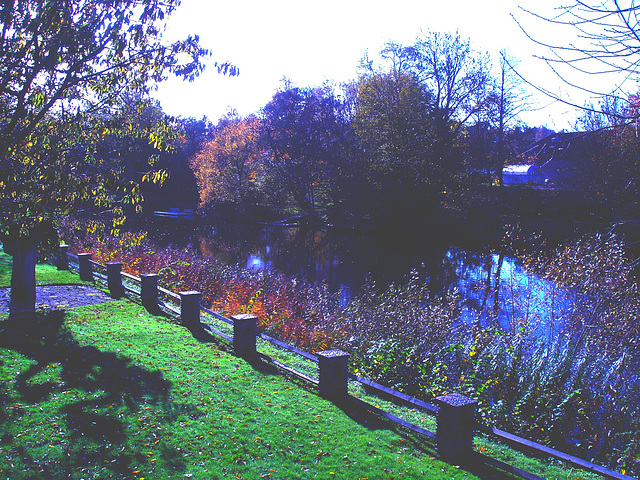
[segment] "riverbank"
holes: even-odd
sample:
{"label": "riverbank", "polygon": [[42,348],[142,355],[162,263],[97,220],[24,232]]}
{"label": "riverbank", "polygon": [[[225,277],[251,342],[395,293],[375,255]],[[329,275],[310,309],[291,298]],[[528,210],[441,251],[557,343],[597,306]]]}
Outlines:
{"label": "riverbank", "polygon": [[199,343],[186,330],[162,318],[150,315],[141,307],[125,299],[96,305],[40,313],[14,321],[0,316],[0,415],[0,478],[20,479],[45,478],[257,478],[477,478],[473,475],[435,459],[433,453],[385,428],[365,426],[305,388],[272,373],[259,371],[212,344]]}
{"label": "riverbank", "polygon": [[[633,261],[625,255],[624,243],[610,236],[588,236],[568,245],[535,267],[543,269],[538,273],[551,282],[545,292],[539,291],[537,284],[524,281],[519,296],[510,300],[506,328],[466,317],[461,324],[459,292],[438,295],[433,275],[428,282],[417,272],[386,287],[369,282],[362,292],[343,303],[344,297],[332,294],[325,284],[310,283],[275,271],[244,268],[188,248],[161,247],[145,239],[143,234],[124,234],[118,238],[87,236],[66,241],[74,246],[73,251],[94,251],[94,259],[101,263],[120,261],[128,274],[158,272],[161,284],[176,291],[200,290],[203,304],[228,315],[242,312],[256,315],[262,332],[311,353],[321,350],[340,349],[351,354],[351,367],[359,374],[427,402],[440,395],[454,392],[477,398],[483,420],[493,426],[554,447],[585,459],[585,456],[611,468],[635,472],[639,466],[634,440],[638,431],[632,419],[636,418],[638,383],[621,379],[635,379],[637,352],[628,339],[636,338],[634,318],[638,318],[636,293],[633,292]],[[475,262],[479,289],[494,288],[499,291],[495,280],[487,286],[487,277],[501,278],[499,289],[511,292],[520,282],[511,276],[502,255],[466,258],[463,252],[442,251],[449,267],[455,268],[458,252],[464,256],[459,260]],[[549,318],[534,309],[530,301],[541,295],[562,310]],[[565,309],[560,301],[558,288],[571,284],[575,292],[583,292]],[[480,302],[497,312],[496,295],[485,291]],[[604,305],[592,304],[593,294],[616,301]],[[580,335],[580,326],[600,322],[601,327]],[[322,243],[322,232],[303,238]],[[323,258],[333,264],[336,258],[322,248]],[[465,298],[464,307],[473,307],[474,297]],[[559,331],[555,319],[570,327]],[[353,264],[344,264],[345,271],[353,271]]]}
{"label": "riverbank", "polygon": [[[127,299],[61,311],[45,312],[15,321],[0,316],[0,421],[3,433],[0,443],[0,477],[15,478],[220,478],[233,475],[237,478],[435,478],[475,478],[472,474],[435,460],[430,447],[388,430],[382,423],[354,419],[302,386],[294,385],[274,372],[257,371],[215,345],[198,342],[185,330],[161,317],[153,317]],[[477,449],[548,478],[597,478],[555,465],[548,466],[478,437]],[[497,471],[486,471],[483,478],[510,478]],[[386,405],[396,414],[397,407]]]}

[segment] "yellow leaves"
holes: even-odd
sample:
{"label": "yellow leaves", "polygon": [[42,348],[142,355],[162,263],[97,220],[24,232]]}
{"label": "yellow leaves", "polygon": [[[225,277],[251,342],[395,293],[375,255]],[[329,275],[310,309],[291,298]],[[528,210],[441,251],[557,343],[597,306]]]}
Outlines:
{"label": "yellow leaves", "polygon": [[157,146],[159,143],[159,137],[153,132],[152,131],[149,135],[149,144],[154,146],[154,148],[157,148]]}
{"label": "yellow leaves", "polygon": [[39,91],[35,91],[29,98],[30,103],[36,107],[40,107],[45,101],[46,97],[43,93]]}
{"label": "yellow leaves", "polygon": [[197,179],[201,195],[202,206],[212,201],[237,201],[249,192],[258,181],[262,163],[262,151],[258,143],[260,120],[254,117],[244,119],[236,119],[228,121],[219,129],[215,133],[214,139],[204,144],[200,152],[190,160],[190,165]]}
{"label": "yellow leaves", "polygon": [[141,182],[146,183],[162,184],[169,176],[168,171],[164,170],[157,170],[155,171],[149,171],[142,175]]}

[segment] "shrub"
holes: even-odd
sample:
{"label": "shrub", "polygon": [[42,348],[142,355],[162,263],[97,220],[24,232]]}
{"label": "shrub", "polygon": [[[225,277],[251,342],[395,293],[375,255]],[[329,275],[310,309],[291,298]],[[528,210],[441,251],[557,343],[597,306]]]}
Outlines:
{"label": "shrub", "polygon": [[114,261],[122,262],[124,271],[133,275],[154,272],[158,273],[161,286],[176,291],[199,290],[202,294],[202,302],[204,306],[228,315],[240,313],[251,313],[257,315],[261,329],[310,352],[332,348],[337,339],[343,335],[335,319],[339,310],[335,297],[322,285],[310,285],[273,272],[251,271],[237,266],[230,266],[210,257],[202,257],[192,248],[159,247],[150,243],[144,233],[125,233],[118,236],[105,235],[98,231],[90,231],[68,224],[63,237],[71,245],[70,252],[76,253],[82,250],[92,250],[95,262],[104,263]]}

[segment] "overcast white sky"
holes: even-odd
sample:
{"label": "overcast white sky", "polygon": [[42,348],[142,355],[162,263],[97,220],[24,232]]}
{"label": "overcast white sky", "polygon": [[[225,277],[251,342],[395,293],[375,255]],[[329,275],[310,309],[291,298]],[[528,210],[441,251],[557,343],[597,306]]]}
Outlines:
{"label": "overcast white sky", "polygon": [[[527,38],[512,18],[511,13],[529,30],[546,35],[548,27],[517,8],[524,0],[327,0],[319,1],[297,0],[182,0],[182,4],[171,17],[166,35],[170,39],[182,38],[188,34],[198,34],[203,45],[213,51],[214,60],[232,62],[241,69],[238,77],[222,77],[212,67],[192,83],[172,79],[161,85],[156,95],[165,111],[172,115],[200,118],[205,115],[214,122],[233,107],[243,116],[256,112],[270,100],[285,75],[297,86],[317,86],[328,80],[338,83],[356,78],[358,62],[367,50],[373,59],[387,40],[411,45],[421,31],[459,31],[462,36],[470,38],[474,49],[496,55],[502,48],[521,61],[520,69],[527,78],[580,104],[586,100],[568,92],[553,76],[543,74],[543,63],[531,57],[539,48]],[[540,97],[540,110],[523,115],[523,120],[531,126],[545,125],[556,130],[572,128],[575,117],[575,109]],[[527,7],[543,14],[551,12],[563,0],[526,0]],[[548,34],[557,41],[559,32],[549,30]]]}

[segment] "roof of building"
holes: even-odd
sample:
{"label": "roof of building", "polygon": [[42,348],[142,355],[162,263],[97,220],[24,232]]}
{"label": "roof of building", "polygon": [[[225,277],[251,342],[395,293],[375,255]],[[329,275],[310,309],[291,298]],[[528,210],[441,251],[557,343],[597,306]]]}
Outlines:
{"label": "roof of building", "polygon": [[573,160],[580,156],[580,152],[582,148],[585,136],[585,132],[562,132],[549,135],[529,146],[521,155],[529,159],[536,164],[542,166],[551,160],[560,159]]}
{"label": "roof of building", "polygon": [[532,173],[531,171],[534,165],[509,165],[504,167],[503,172],[504,173],[515,175],[524,175]]}

